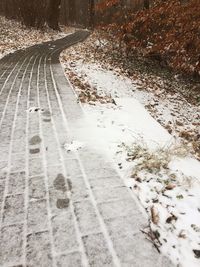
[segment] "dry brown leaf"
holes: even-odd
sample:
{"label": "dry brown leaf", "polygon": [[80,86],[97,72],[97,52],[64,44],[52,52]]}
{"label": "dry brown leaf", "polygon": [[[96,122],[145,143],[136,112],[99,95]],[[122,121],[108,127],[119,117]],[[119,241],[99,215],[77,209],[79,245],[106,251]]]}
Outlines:
{"label": "dry brown leaf", "polygon": [[159,213],[157,209],[156,210],[155,206],[152,206],[151,209],[151,218],[153,223],[157,225],[159,221]]}
{"label": "dry brown leaf", "polygon": [[177,186],[174,184],[169,184],[164,188],[167,190],[171,190],[175,188]]}

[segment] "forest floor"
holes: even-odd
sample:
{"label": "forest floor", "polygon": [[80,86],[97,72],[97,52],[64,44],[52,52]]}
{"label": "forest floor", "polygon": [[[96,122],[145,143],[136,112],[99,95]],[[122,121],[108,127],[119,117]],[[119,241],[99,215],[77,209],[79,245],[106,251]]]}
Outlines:
{"label": "forest floor", "polygon": [[65,37],[68,34],[74,32],[74,29],[69,27],[61,27],[62,32],[55,31],[46,27],[44,30],[39,30],[31,28],[31,29],[21,25],[20,23],[14,20],[9,20],[1,16],[0,17],[0,58],[1,58],[7,54],[12,53],[17,50],[22,49],[24,49],[30,46],[44,42],[54,40]]}
{"label": "forest floor", "polygon": [[175,75],[151,62],[136,58],[131,61],[119,54],[112,44],[102,38],[98,33],[94,33],[84,42],[68,49],[61,54],[61,61],[65,69],[66,76],[75,88],[78,99],[82,104],[83,109],[92,128],[80,132],[78,136],[80,142],[90,142],[92,147],[94,147],[103,154],[109,155],[117,165],[127,185],[137,196],[149,217],[149,228],[142,230],[153,243],[158,250],[169,256],[177,266],[199,266],[200,254],[199,246],[200,242],[200,199],[199,195],[200,189],[200,115],[198,82],[183,78],[179,74]]}

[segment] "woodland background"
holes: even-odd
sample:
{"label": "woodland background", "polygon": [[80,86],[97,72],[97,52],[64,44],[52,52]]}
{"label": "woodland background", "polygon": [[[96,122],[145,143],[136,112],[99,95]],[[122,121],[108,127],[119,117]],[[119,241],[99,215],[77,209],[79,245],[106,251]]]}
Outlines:
{"label": "woodland background", "polygon": [[51,28],[59,31],[59,23],[66,25],[70,25],[82,27],[97,28],[104,34],[105,38],[109,38],[111,42],[115,39],[116,49],[120,49],[123,54],[128,57],[136,53],[150,59],[158,62],[162,67],[166,67],[193,77],[199,79],[200,75],[200,55],[199,51],[200,45],[200,0],[33,0],[1,0],[0,5],[0,14],[6,16],[6,18],[19,20],[25,25],[29,27],[43,28],[46,24]]}

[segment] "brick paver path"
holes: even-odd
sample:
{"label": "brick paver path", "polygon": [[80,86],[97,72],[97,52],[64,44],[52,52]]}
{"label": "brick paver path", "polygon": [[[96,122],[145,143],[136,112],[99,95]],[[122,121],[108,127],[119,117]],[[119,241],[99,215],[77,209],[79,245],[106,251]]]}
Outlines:
{"label": "brick paver path", "polygon": [[140,210],[136,201],[124,184],[111,162],[86,147],[75,153],[65,151],[63,144],[73,139],[73,133],[74,125],[81,128],[81,119],[84,115],[69,84],[65,78],[58,58],[62,49],[84,39],[89,33],[80,31],[61,40],[32,47],[23,51],[17,52],[4,58],[0,62],[0,208],[1,235],[0,240],[0,266],[32,266],[36,267],[41,266],[75,267],[82,266],[131,266],[150,267],[171,266],[166,258],[162,258],[139,230],[146,223],[146,219]]}

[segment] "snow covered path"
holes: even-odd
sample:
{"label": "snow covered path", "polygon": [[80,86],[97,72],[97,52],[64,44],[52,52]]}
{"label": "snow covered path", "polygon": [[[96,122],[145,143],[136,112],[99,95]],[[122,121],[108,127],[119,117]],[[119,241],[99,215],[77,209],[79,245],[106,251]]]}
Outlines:
{"label": "snow covered path", "polygon": [[88,129],[84,114],[71,87],[65,78],[58,57],[62,49],[85,39],[88,33],[80,31],[61,40],[36,46],[4,57],[0,62],[0,149],[1,153],[0,166],[0,202],[1,206],[0,221],[1,225],[0,244],[0,266],[61,266],[65,267],[92,266],[130,266],[167,267],[172,265],[166,258],[161,256],[150,242],[146,240],[140,229],[147,225],[147,219],[143,213],[137,201],[124,184],[112,162],[90,146],[75,140],[77,133]]}
{"label": "snow covered path", "polygon": [[[195,267],[199,265],[200,225],[200,195],[200,162],[192,157],[191,146],[183,143],[177,136],[172,135],[158,123],[163,120],[170,121],[174,103],[181,108],[172,115],[191,121],[190,125],[182,124],[188,129],[192,129],[193,125],[199,125],[200,111],[198,106],[192,106],[177,93],[172,102],[170,93],[158,87],[142,90],[139,85],[141,81],[137,79],[131,79],[121,74],[117,68],[97,60],[93,53],[87,60],[88,48],[93,46],[95,40],[89,38],[84,42],[64,51],[60,57],[67,75],[74,86],[79,100],[85,113],[85,120],[82,124],[82,128],[76,127],[75,135],[78,140],[113,160],[126,184],[141,203],[149,219],[149,226],[142,230],[146,235],[163,254],[168,256],[176,266],[186,267],[191,266]],[[157,122],[146,109],[155,105],[164,111],[157,118]],[[195,136],[198,141],[198,126]],[[151,84],[151,77],[148,82]],[[158,98],[159,94],[163,96]]]}

